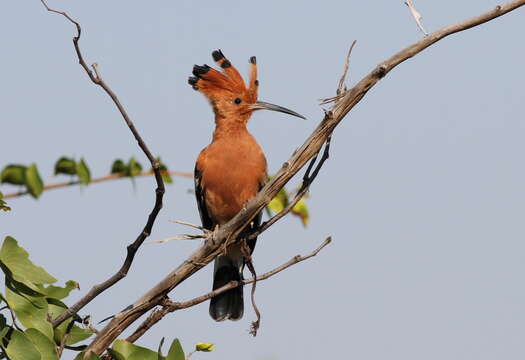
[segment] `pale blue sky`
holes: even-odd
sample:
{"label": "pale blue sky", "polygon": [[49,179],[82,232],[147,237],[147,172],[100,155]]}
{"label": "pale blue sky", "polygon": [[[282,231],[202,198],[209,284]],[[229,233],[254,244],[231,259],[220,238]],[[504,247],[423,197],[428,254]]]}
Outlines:
{"label": "pale blue sky", "polygon": [[[525,52],[522,41],[525,11],[520,9],[497,20],[446,39],[395,69],[365,97],[334,133],[331,156],[311,190],[309,227],[304,230],[296,218],[287,218],[262,235],[255,253],[256,268],[262,273],[300,253],[308,253],[330,234],[334,240],[320,255],[258,285],[257,299],[264,318],[256,339],[246,332],[255,316],[250,308],[241,322],[214,323],[208,316],[208,303],[170,315],[138,342],[155,349],[162,336],[179,337],[187,350],[200,340],[217,343],[216,353],[194,355],[194,359],[397,359],[408,360],[523,359],[525,355],[524,225],[525,196],[523,92]],[[98,62],[104,78],[117,93],[154,154],[160,154],[171,169],[191,171],[198,152],[210,141],[214,116],[203,97],[186,84],[194,64],[212,63],[211,51],[220,48],[245,75],[250,55],[257,55],[260,78],[260,99],[288,107],[308,116],[308,122],[276,113],[258,112],[249,127],[266,152],[271,171],[277,169],[323,118],[317,99],[334,95],[347,49],[354,39],[358,40],[351,62],[350,80],[357,81],[382,60],[422,37],[402,1],[328,1],[322,2],[276,1],[158,1],[154,2],[49,0],[49,6],[67,11],[83,25],[82,47],[87,62]],[[112,159],[134,155],[146,162],[109,98],[90,82],[77,63],[71,41],[75,28],[60,16],[46,13],[38,1],[4,1],[0,15],[2,81],[0,87],[2,148],[0,164],[37,162],[46,182],[62,181],[52,177],[53,162],[62,155],[85,157],[95,177],[107,174]],[[76,279],[82,288],[71,301],[114,272],[121,264],[126,248],[143,226],[153,202],[153,179],[140,179],[134,189],[128,180],[45,193],[38,202],[28,197],[9,201],[14,211],[0,216],[0,236],[13,235],[30,253],[33,260],[61,280]],[[199,243],[182,241],[142,247],[128,277],[81,311],[99,320],[127,306],[182,261]],[[150,239],[166,238],[189,230],[168,221],[174,219],[199,222],[190,180],[178,178],[166,191],[164,206]],[[415,1],[429,31],[484,12],[499,4],[495,1]],[[211,288],[211,268],[205,269],[171,293],[172,300],[184,300],[203,294]]]}

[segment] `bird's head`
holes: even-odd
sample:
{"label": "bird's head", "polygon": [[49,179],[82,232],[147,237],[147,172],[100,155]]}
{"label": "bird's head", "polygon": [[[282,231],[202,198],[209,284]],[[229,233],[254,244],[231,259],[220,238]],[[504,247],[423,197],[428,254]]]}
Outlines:
{"label": "bird's head", "polygon": [[255,55],[250,58],[250,77],[248,87],[245,83],[239,72],[223,54],[220,50],[215,50],[212,54],[214,60],[221,67],[222,71],[219,71],[205,64],[201,66],[197,65],[193,67],[193,76],[188,78],[188,83],[196,90],[204,94],[211,103],[217,119],[223,118],[230,119],[238,119],[245,122],[249,119],[253,111],[263,109],[278,111],[305,119],[302,115],[283,107],[257,100],[259,83],[257,79],[257,67]]}

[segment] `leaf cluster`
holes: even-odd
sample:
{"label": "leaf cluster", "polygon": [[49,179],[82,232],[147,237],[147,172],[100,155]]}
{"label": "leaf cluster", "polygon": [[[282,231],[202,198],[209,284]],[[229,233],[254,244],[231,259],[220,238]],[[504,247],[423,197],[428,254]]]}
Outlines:
{"label": "leaf cluster", "polygon": [[[18,241],[7,235],[0,249],[0,269],[5,275],[5,292],[0,294],[0,302],[4,305],[0,310],[0,358],[5,358],[13,360],[60,360],[64,348],[79,352],[75,359],[83,359],[86,345],[77,345],[83,341],[89,339],[94,333],[94,329],[89,324],[88,317],[82,319],[77,315],[53,329],[52,321],[68,308],[63,301],[74,290],[79,288],[79,284],[69,279],[63,287],[55,285],[58,280],[51,275],[43,268],[32,263],[26,250],[19,246]],[[166,356],[162,354],[163,338],[157,351],[138,346],[123,340],[116,340],[113,345],[108,351],[113,358],[119,360],[159,360],[186,360],[187,358],[178,339],[173,341]],[[208,352],[214,350],[214,345],[209,343],[198,343],[194,351]],[[100,358],[93,354],[89,360],[95,360]],[[4,314],[10,315],[10,322]]]}

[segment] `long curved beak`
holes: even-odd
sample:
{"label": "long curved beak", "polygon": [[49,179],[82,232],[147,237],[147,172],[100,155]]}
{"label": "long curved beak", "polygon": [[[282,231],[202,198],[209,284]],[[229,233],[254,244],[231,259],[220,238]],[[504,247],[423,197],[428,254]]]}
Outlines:
{"label": "long curved beak", "polygon": [[258,110],[263,109],[276,111],[284,113],[301,118],[306,120],[306,118],[296,112],[286,108],[273,104],[261,101],[258,101],[251,105],[251,109],[254,110]]}

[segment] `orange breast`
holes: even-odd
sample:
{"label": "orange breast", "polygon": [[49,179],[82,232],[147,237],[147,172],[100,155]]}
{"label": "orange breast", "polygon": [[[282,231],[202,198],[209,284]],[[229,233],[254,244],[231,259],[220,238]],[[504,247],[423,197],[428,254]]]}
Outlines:
{"label": "orange breast", "polygon": [[198,158],[197,165],[202,174],[201,184],[204,191],[206,206],[210,215],[217,223],[222,224],[228,221],[239,212],[245,203],[256,195],[266,178],[266,160],[260,147],[249,133],[235,139],[222,139],[214,142],[202,151]]}

